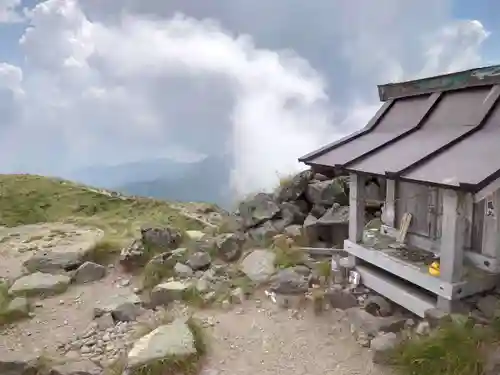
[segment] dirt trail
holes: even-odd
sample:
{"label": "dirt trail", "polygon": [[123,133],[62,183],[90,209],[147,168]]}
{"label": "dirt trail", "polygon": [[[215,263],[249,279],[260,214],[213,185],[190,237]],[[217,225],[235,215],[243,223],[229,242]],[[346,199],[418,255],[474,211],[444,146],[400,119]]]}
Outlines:
{"label": "dirt trail", "polygon": [[359,346],[355,341],[341,312],[327,311],[321,316],[316,316],[309,310],[298,316],[290,311],[282,309],[263,298],[261,307],[253,301],[249,301],[243,306],[227,312],[202,313],[206,316],[213,316],[208,319],[216,322],[211,330],[211,345],[210,354],[202,370],[201,375],[255,375],[282,375],[355,375],[389,375],[388,369],[373,365],[369,351]]}

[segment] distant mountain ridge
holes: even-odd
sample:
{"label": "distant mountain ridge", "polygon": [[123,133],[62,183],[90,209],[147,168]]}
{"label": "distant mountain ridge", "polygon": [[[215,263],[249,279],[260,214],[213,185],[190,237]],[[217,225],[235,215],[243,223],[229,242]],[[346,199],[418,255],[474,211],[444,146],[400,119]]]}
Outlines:
{"label": "distant mountain ridge", "polygon": [[94,166],[77,171],[72,174],[71,178],[77,181],[94,186],[115,190],[126,194],[180,201],[194,201],[214,203],[222,207],[228,207],[232,202],[229,180],[231,166],[229,157],[211,156],[197,162],[180,162],[167,158],[148,160],[111,166]]}

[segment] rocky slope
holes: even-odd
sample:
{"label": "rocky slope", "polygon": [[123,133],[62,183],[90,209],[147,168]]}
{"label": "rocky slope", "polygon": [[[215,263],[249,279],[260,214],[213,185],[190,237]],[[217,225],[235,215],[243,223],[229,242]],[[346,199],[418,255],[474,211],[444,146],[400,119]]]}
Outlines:
{"label": "rocky slope", "polygon": [[[139,374],[146,370],[153,375],[165,372],[219,374],[285,373],[310,374],[387,374],[391,371],[377,364],[389,364],[390,354],[406,336],[426,337],[433,327],[451,317],[434,312],[422,322],[363,287],[332,279],[329,259],[310,257],[300,246],[324,247],[338,244],[346,236],[348,181],[343,175],[333,179],[306,171],[284,182],[273,194],[257,194],[240,203],[237,213],[229,214],[205,204],[175,204],[119,195],[66,182],[31,176],[4,176],[0,200],[0,216],[3,227],[0,231],[0,309],[0,375],[66,375]],[[472,301],[483,316],[495,316],[497,297]],[[375,204],[372,212],[367,214],[367,221],[377,216],[379,206]],[[375,199],[381,191],[374,183],[370,188]],[[213,342],[208,351],[204,344],[207,338]],[[37,213],[30,213],[28,201]]]}

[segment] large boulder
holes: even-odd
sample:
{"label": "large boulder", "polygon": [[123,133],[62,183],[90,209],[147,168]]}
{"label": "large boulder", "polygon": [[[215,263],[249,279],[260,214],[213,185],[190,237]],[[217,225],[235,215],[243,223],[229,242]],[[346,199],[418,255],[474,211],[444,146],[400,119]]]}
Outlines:
{"label": "large boulder", "polygon": [[281,224],[269,220],[256,227],[252,228],[247,231],[249,238],[253,240],[257,244],[260,246],[266,246],[275,235],[279,234],[283,231],[285,227],[281,228],[277,228],[276,224]]}
{"label": "large boulder", "polygon": [[171,250],[175,249],[179,247],[181,243],[183,238],[182,233],[178,229],[171,227],[165,227],[147,226],[141,228],[141,236],[143,245],[149,250],[158,251],[164,251]]}
{"label": "large boulder", "polygon": [[256,249],[246,256],[241,263],[240,267],[242,272],[252,281],[258,283],[263,283],[268,281],[271,276],[275,271],[275,266],[274,264],[276,256],[274,252],[268,250],[262,249]]}
{"label": "large boulder", "polygon": [[186,359],[197,354],[195,342],[195,338],[189,326],[185,321],[179,319],[167,325],[160,326],[137,341],[129,352],[127,358],[127,367],[132,370],[150,365],[166,359],[171,360],[181,360]]}
{"label": "large boulder", "polygon": [[325,212],[319,219],[310,213],[304,222],[304,227],[307,237],[313,242],[320,241],[335,245],[342,245],[344,240],[348,238],[348,230],[349,210],[349,206],[340,206],[339,204],[335,204]]}
{"label": "large boulder", "polygon": [[24,262],[24,267],[30,272],[59,273],[74,270],[78,268],[83,263],[87,253],[88,253],[89,249],[84,249],[74,248],[67,251],[57,250],[39,251]]}
{"label": "large boulder", "polygon": [[264,193],[259,193],[254,196],[240,203],[239,208],[239,213],[243,221],[244,227],[248,228],[253,227],[265,221],[272,219],[280,212],[280,208],[274,200],[272,195]]}
{"label": "large boulder", "polygon": [[71,279],[65,275],[54,275],[46,273],[37,272],[32,274],[24,276],[16,280],[9,290],[9,294],[13,296],[26,296],[30,297],[32,296],[49,297],[63,292],[67,289]]}
{"label": "large boulder", "polygon": [[310,203],[330,206],[335,203],[339,203],[344,205],[348,205],[347,183],[345,177],[338,177],[331,180],[320,181],[309,184],[306,191],[306,198]]}
{"label": "large boulder", "polygon": [[223,260],[229,262],[235,261],[239,259],[242,253],[244,243],[246,239],[243,233],[238,232],[236,233],[227,233],[219,235],[215,238],[215,251],[218,257]]}
{"label": "large boulder", "polygon": [[286,201],[293,201],[298,199],[306,190],[309,183],[313,177],[313,173],[310,169],[299,173],[289,180],[281,185],[276,194],[277,200],[281,202]]}
{"label": "large boulder", "polygon": [[5,375],[35,375],[39,374],[39,369],[40,355],[35,353],[31,351],[26,352],[17,350],[19,351],[6,352],[4,351],[7,355],[3,355],[0,359],[0,374]]}

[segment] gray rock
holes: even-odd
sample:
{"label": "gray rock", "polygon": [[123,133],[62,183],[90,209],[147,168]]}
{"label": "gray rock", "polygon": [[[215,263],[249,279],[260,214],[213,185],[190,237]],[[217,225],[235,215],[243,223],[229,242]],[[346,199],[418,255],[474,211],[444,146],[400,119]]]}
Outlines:
{"label": "gray rock", "polygon": [[13,352],[6,355],[7,356],[3,355],[0,359],[0,374],[5,375],[38,375],[38,364],[40,356],[31,352],[23,353],[25,352],[18,351],[17,353]]}
{"label": "gray rock", "polygon": [[276,293],[283,294],[302,294],[308,291],[308,277],[298,272],[293,268],[279,270],[270,280],[271,284],[270,286],[270,290]]}
{"label": "gray rock", "polygon": [[103,370],[103,369],[91,361],[87,359],[81,359],[79,360],[66,362],[62,364],[56,365],[51,368],[48,375],[101,375]]}
{"label": "gray rock", "polygon": [[382,297],[377,295],[372,295],[374,296],[370,296],[365,300],[364,305],[365,310],[372,315],[383,316],[390,316],[392,312],[392,307],[391,303]]}
{"label": "gray rock", "polygon": [[270,194],[263,193],[259,193],[254,196],[240,203],[239,208],[239,213],[243,220],[243,225],[247,228],[253,227],[257,225],[273,218],[281,211],[278,205]]}
{"label": "gray rock", "polygon": [[[247,232],[250,238],[256,243],[260,245],[265,246],[270,242],[273,237],[283,231],[285,227],[286,222],[276,221],[266,221],[258,226],[250,229]],[[276,225],[277,224],[283,227],[281,228],[277,228]]]}
{"label": "gray rock", "polygon": [[290,237],[295,239],[296,238],[300,238],[298,237],[302,236],[302,226],[300,225],[290,225],[285,228],[284,233],[285,234]]}
{"label": "gray rock", "polygon": [[95,322],[99,330],[106,330],[114,327],[115,325],[113,317],[112,317],[111,313],[107,313],[95,318]]}
{"label": "gray rock", "polygon": [[344,290],[340,289],[334,289],[326,291],[325,297],[331,307],[335,309],[346,310],[358,306],[358,302],[356,297],[352,294]]}
{"label": "gray rock", "polygon": [[223,234],[220,235],[215,238],[215,245],[217,256],[223,260],[229,262],[231,262],[239,259],[242,253],[243,246],[245,242],[245,236],[241,233],[237,232],[239,233]]}
{"label": "gray rock", "polygon": [[177,300],[181,300],[184,298],[185,292],[189,289],[190,285],[179,281],[171,281],[156,285],[151,292],[150,298],[152,306],[168,305],[170,303]]}
{"label": "gray rock", "polygon": [[122,266],[128,271],[133,270],[137,268],[142,267],[147,263],[148,257],[145,249],[140,239],[135,239],[127,246],[122,249],[120,255],[119,261]]}
{"label": "gray rock", "polygon": [[128,295],[115,295],[108,300],[103,302],[99,301],[96,304],[94,308],[94,317],[100,317],[105,314],[111,314],[111,315],[115,321],[133,321],[141,314],[141,299],[135,294],[130,294]]}
{"label": "gray rock", "polygon": [[416,333],[419,335],[428,335],[431,331],[431,327],[429,322],[424,320],[418,323],[415,329],[415,333]]}
{"label": "gray rock", "polygon": [[326,213],[327,209],[328,208],[324,206],[319,204],[314,204],[310,212],[310,214],[317,218],[321,217],[322,216]]}
{"label": "gray rock", "polygon": [[178,263],[175,264],[174,268],[175,274],[181,277],[191,277],[193,274],[193,269],[187,265],[178,262]]}
{"label": "gray rock", "polygon": [[432,328],[438,327],[439,326],[443,323],[447,322],[451,322],[451,316],[449,313],[445,312],[444,311],[437,308],[432,308],[434,309],[429,309],[424,312],[424,317],[429,323]]}
{"label": "gray rock", "polygon": [[91,249],[92,248],[78,248],[72,247],[66,251],[58,250],[57,251],[53,250],[42,251],[38,252],[25,261],[24,265],[27,270],[32,273],[36,272],[53,273],[61,273],[61,272],[74,270],[80,266],[83,263],[86,256]]}
{"label": "gray rock", "polygon": [[204,232],[195,230],[189,230],[185,232],[187,236],[190,240],[200,240],[206,235]]}
{"label": "gray rock", "polygon": [[370,336],[375,336],[380,332],[398,332],[404,328],[406,319],[402,317],[390,316],[392,317],[377,317],[370,314],[361,308],[357,307],[346,309],[348,319],[351,324],[351,327],[354,332],[362,332]]}
{"label": "gray rock", "polygon": [[306,197],[308,201],[314,204],[328,205],[332,205],[335,203],[348,204],[348,196],[346,190],[346,185],[345,178],[339,177],[332,180],[319,181],[314,183],[309,184],[306,191]]}
{"label": "gray rock", "polygon": [[318,219],[318,224],[331,226],[340,225],[344,225],[348,224],[349,216],[349,206],[340,206],[335,204],[325,212],[325,214]]}
{"label": "gray rock", "polygon": [[245,294],[243,290],[243,289],[238,287],[238,288],[233,289],[230,293],[230,301],[233,303],[237,304],[241,304],[245,299]]}
{"label": "gray rock", "polygon": [[208,253],[199,251],[200,252],[196,252],[189,256],[187,263],[193,270],[205,270],[210,266],[211,262],[211,258],[209,254]]}
{"label": "gray rock", "polygon": [[0,322],[4,318],[10,321],[12,321],[29,317],[30,310],[30,306],[27,298],[23,297],[16,297],[9,302],[6,308],[2,312],[2,316],[0,316]]}
{"label": "gray rock", "polygon": [[178,319],[170,324],[161,326],[141,338],[137,341],[129,352],[127,358],[128,368],[133,369],[147,365],[166,358],[175,358],[180,360],[197,354],[194,336],[186,322]]}
{"label": "gray rock", "polygon": [[386,365],[391,363],[391,358],[394,350],[400,342],[399,337],[394,333],[381,333],[371,340],[370,347],[372,351],[373,355],[372,359],[373,363],[377,364]]}
{"label": "gray rock", "polygon": [[73,282],[80,284],[96,281],[101,279],[105,277],[106,273],[106,267],[96,263],[90,262],[85,262],[76,270],[73,276]]}
{"label": "gray rock", "polygon": [[489,295],[480,299],[477,304],[477,308],[488,318],[490,319],[496,317],[494,316],[500,315],[500,299],[495,296],[491,295]]}
{"label": "gray rock", "polygon": [[308,185],[313,176],[313,172],[311,170],[307,170],[299,173],[292,178],[286,183],[281,186],[280,187],[277,192],[276,195],[277,200],[281,202],[286,201],[293,201],[298,199],[301,195],[305,193]]}
{"label": "gray rock", "polygon": [[294,224],[303,224],[307,214],[307,206],[306,210],[298,205],[297,202],[285,202],[280,205],[280,212],[279,216],[281,219],[280,221],[283,226],[283,228]]}
{"label": "gray rock", "polygon": [[54,275],[46,273],[37,272],[23,277],[16,280],[9,290],[9,294],[16,296],[35,296],[46,297],[55,295],[63,292],[67,289],[71,279],[65,275]]}
{"label": "gray rock", "polygon": [[328,177],[320,173],[315,173],[313,177],[314,180],[319,181],[324,181],[328,180]]}
{"label": "gray rock", "polygon": [[182,241],[182,236],[181,232],[177,229],[172,227],[163,227],[147,226],[141,228],[141,234],[142,242],[146,249],[157,251],[164,251],[171,250],[175,249],[179,247]]}
{"label": "gray rock", "polygon": [[241,263],[240,267],[243,273],[247,276],[253,281],[258,283],[262,283],[268,281],[271,276],[275,271],[274,263],[276,256],[273,252],[263,249],[258,249],[253,251],[245,257]]}

